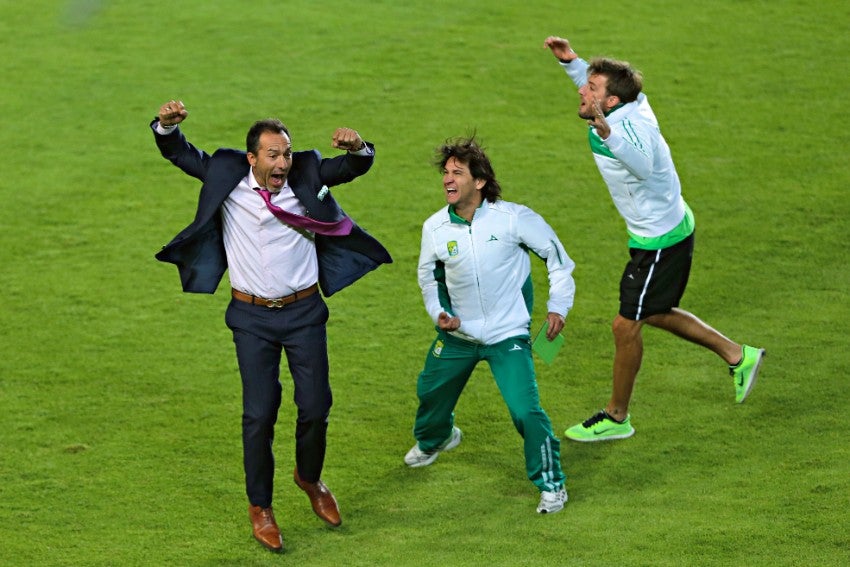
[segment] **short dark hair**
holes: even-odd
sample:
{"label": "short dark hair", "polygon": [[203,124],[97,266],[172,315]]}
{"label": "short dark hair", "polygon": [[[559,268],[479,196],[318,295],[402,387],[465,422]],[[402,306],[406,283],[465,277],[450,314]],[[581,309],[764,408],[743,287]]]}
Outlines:
{"label": "short dark hair", "polygon": [[259,148],[259,139],[262,134],[267,132],[276,133],[283,133],[290,137],[287,127],[278,119],[272,118],[261,120],[254,123],[249,130],[246,139],[246,147],[248,152],[256,155]]}
{"label": "short dark hair", "polygon": [[588,75],[601,75],[607,78],[607,93],[617,97],[624,103],[634,102],[643,88],[642,74],[627,62],[608,58],[596,58],[591,60],[588,70]]}
{"label": "short dark hair", "polygon": [[434,164],[439,170],[443,171],[448,160],[452,158],[468,166],[473,178],[484,180],[485,184],[481,191],[483,198],[492,203],[501,197],[501,188],[496,178],[491,163],[484,150],[475,139],[475,134],[467,138],[448,139],[445,143],[436,149]]}

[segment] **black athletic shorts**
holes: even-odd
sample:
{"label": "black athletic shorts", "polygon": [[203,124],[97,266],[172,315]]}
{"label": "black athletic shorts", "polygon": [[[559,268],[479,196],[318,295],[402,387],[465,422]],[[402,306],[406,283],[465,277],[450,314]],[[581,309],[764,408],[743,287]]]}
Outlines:
{"label": "black athletic shorts", "polygon": [[673,246],[659,250],[629,249],[631,259],[626,266],[620,284],[620,307],[619,314],[626,319],[635,320],[642,320],[652,315],[670,312],[673,308],[678,306],[687,284],[691,267],[694,247],[694,233]]}

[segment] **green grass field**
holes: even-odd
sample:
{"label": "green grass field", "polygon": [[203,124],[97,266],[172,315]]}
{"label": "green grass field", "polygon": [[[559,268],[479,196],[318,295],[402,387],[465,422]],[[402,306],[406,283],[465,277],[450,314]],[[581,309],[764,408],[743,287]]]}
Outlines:
{"label": "green grass field", "polygon": [[[0,5],[2,141],[0,283],[0,565],[317,565],[322,566],[519,565],[850,565],[850,454],[846,424],[850,280],[847,250],[850,124],[846,108],[849,5],[835,0],[685,2],[658,0],[614,5],[532,0],[289,2],[34,0]],[[563,512],[545,518],[534,513],[537,493],[524,476],[520,442],[486,366],[477,369],[456,411],[465,443],[424,470],[407,470],[401,459],[412,443],[416,377],[434,333],[415,282],[421,222],[444,203],[431,152],[443,139],[476,131],[486,146],[508,200],[523,202],[547,217],[576,263],[577,297],[565,329],[566,345],[553,365],[537,364],[542,401],[559,433],[607,402],[613,346],[609,325],[617,306],[617,283],[626,255],[624,229],[591,159],[574,89],[541,42],[551,33],[568,37],[581,55],[626,57],[645,73],[645,87],[670,146],[699,227],[695,265],[683,305],[736,340],[765,347],[769,354],[753,395],[738,407],[724,364],[708,352],[651,329],[631,411],[637,434],[628,441],[599,445],[561,444],[571,500]],[[355,128],[378,148],[372,172],[334,194],[353,218],[387,245],[396,261],[329,299],[333,406],[324,478],[339,500],[345,523],[338,531],[324,527],[293,482],[291,383],[285,380],[276,451],[279,471],[275,504],[288,552],[272,556],[251,539],[241,467],[239,379],[230,335],[223,322],[228,282],[213,297],[182,294],[175,268],[155,261],[153,254],[193,217],[198,185],[159,157],[147,125],[161,102],[180,97],[191,111],[183,131],[200,148],[240,147],[254,119],[277,115],[289,125],[296,149],[317,148],[330,156],[330,134],[341,125]],[[545,307],[545,272],[537,261],[536,328]]]}

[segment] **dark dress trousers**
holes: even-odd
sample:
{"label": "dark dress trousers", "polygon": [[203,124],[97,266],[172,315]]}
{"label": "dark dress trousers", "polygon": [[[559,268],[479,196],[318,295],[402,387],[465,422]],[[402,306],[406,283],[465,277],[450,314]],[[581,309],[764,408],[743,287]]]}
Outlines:
{"label": "dark dress trousers", "polygon": [[[285,351],[295,390],[294,397],[298,412],[296,423],[296,462],[302,481],[313,482],[319,480],[324,460],[327,419],[332,402],[328,373],[326,327],[328,311],[321,295],[315,294],[278,310],[231,300],[225,319],[233,334],[243,387],[243,444],[247,494],[252,505],[271,506],[274,464],[271,447],[281,395],[279,376],[281,350]],[[245,151],[219,148],[212,156],[190,144],[178,128],[166,136],[157,133],[155,119],[151,125],[160,154],[179,168],[202,182],[195,219],[156,254],[156,259],[177,265],[184,292],[215,293],[227,267],[220,208],[229,194],[250,171]],[[337,221],[345,214],[330,193],[321,189],[350,181],[370,170],[374,157],[347,154],[324,160],[317,150],[294,152],[288,179],[290,186],[311,217],[323,221]],[[352,232],[345,236],[315,235],[319,269],[319,285],[324,296],[329,296],[344,288],[384,263],[392,263],[390,255],[380,243],[355,223]]]}

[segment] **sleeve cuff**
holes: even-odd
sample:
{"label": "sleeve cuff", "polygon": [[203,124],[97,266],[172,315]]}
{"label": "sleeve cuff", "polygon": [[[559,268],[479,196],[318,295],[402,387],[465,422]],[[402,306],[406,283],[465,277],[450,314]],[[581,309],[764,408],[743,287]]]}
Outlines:
{"label": "sleeve cuff", "polygon": [[161,135],[167,135],[171,133],[178,128],[177,124],[166,126],[157,121],[155,128],[156,132]]}
{"label": "sleeve cuff", "polygon": [[359,156],[370,156],[374,155],[374,150],[369,144],[364,141],[364,146],[360,150],[354,151],[349,151],[349,154]]}

